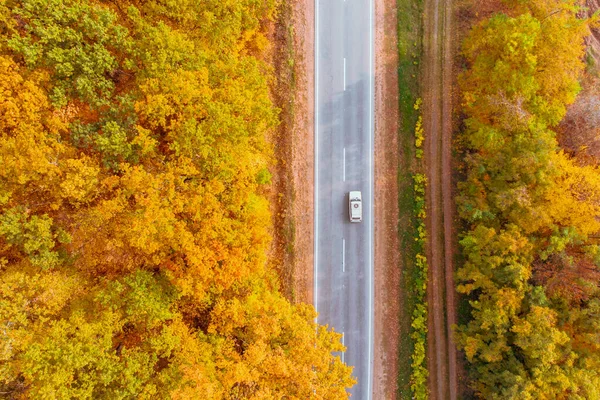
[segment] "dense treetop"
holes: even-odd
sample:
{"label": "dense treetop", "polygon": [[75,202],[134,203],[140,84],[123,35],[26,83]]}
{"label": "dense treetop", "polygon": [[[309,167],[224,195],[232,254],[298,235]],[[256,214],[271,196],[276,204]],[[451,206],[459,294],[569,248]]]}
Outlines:
{"label": "dense treetop", "polygon": [[269,98],[270,69],[261,56],[268,45],[264,24],[276,14],[276,0],[95,1],[91,0],[0,0],[0,251],[0,391],[11,398],[59,399],[74,398],[114,399],[153,398],[196,399],[338,399],[347,397],[345,389],[353,384],[349,368],[331,353],[342,350],[338,335],[314,323],[315,313],[311,306],[290,304],[279,292],[275,274],[265,267],[271,220],[263,187],[271,180],[267,168],[273,155],[264,135],[277,124],[277,111]]}
{"label": "dense treetop", "polygon": [[600,171],[595,167],[581,165],[558,148],[554,127],[561,121],[580,89],[578,80],[583,70],[584,39],[588,21],[579,19],[575,1],[538,0],[530,1],[509,0],[511,15],[499,14],[475,26],[462,45],[468,67],[461,77],[465,126],[460,138],[465,157],[466,175],[460,184],[459,211],[467,228],[461,239],[465,261],[457,273],[458,291],[467,295],[471,306],[471,320],[458,328],[458,339],[471,365],[472,386],[482,399],[600,399],[600,250],[596,239],[600,231]]}

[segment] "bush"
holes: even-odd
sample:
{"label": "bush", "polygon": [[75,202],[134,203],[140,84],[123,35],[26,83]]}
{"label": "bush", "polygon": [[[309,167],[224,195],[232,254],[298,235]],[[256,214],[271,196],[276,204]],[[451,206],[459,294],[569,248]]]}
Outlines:
{"label": "bush", "polygon": [[[415,199],[414,214],[417,220],[416,249],[415,263],[416,269],[413,281],[413,291],[415,299],[415,307],[412,314],[411,334],[414,344],[411,365],[412,369],[410,385],[414,399],[423,400],[428,398],[427,380],[428,376],[428,370],[426,364],[427,324],[428,317],[426,295],[427,295],[428,267],[427,259],[425,255],[425,247],[427,236],[425,223],[426,213],[425,193],[427,181],[425,174],[419,173],[413,173],[413,188]],[[415,136],[416,158],[421,159],[423,155],[424,132],[422,125],[422,116],[419,114],[415,129]],[[415,103],[414,109],[418,111],[423,101],[419,98]]]}

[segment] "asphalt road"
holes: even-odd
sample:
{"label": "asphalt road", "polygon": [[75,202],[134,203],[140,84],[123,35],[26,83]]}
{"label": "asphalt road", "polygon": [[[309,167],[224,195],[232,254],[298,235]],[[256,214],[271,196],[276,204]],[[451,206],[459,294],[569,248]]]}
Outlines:
{"label": "asphalt road", "polygon": [[[359,383],[351,389],[352,399],[372,399],[373,311],[373,153],[373,0],[315,0],[315,207],[315,305],[319,314],[317,322],[328,325],[342,334],[347,351],[343,357],[345,362],[355,367],[353,374]],[[350,223],[348,213],[348,193],[352,190],[362,190],[363,206],[363,223]]]}

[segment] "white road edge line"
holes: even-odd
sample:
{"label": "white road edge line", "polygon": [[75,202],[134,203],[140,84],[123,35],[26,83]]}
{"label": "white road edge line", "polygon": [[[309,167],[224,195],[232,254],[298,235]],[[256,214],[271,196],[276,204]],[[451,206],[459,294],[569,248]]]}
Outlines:
{"label": "white road edge line", "polygon": [[346,150],[344,146],[343,151],[343,180],[345,183],[346,179]]}
{"label": "white road edge line", "polygon": [[[342,332],[342,344],[345,348],[345,334],[346,333]],[[342,363],[346,362],[345,361],[345,349],[342,353]]]}
{"label": "white road edge line", "polygon": [[342,238],[342,269],[344,273],[345,271],[345,240],[346,239]]}
{"label": "white road edge line", "polygon": [[319,68],[318,60],[319,38],[319,0],[315,0],[315,43],[314,56],[315,70],[314,83],[315,87],[314,92],[315,104],[314,113],[315,117],[314,138],[314,221],[314,294],[314,305],[317,315],[315,318],[315,323],[318,323],[318,231],[318,178],[319,174],[318,161],[318,154],[319,138],[318,134],[319,120],[319,94],[318,90]]}
{"label": "white road edge line", "polygon": [[373,366],[372,362],[373,340],[373,255],[373,225],[374,215],[373,192],[374,188],[373,183],[374,168],[373,163],[373,153],[374,149],[373,136],[374,125],[373,116],[373,109],[374,95],[373,90],[374,84],[373,65],[374,61],[373,54],[373,9],[374,7],[373,0],[369,0],[369,29],[369,73],[370,77],[369,100],[369,115],[370,121],[369,128],[369,132],[370,152],[369,150],[370,180],[369,207],[371,212],[369,236],[369,298],[368,302],[369,306],[369,319],[368,336],[369,340],[368,351],[368,367],[369,371],[367,381],[367,399],[370,400],[372,397],[372,370]]}
{"label": "white road edge line", "polygon": [[344,91],[346,91],[346,59],[344,56],[343,61],[343,83]]}

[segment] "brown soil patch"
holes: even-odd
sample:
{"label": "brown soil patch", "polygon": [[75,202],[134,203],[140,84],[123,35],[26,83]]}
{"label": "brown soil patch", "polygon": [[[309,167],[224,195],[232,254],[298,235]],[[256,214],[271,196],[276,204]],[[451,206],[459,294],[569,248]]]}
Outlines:
{"label": "brown soil patch", "polygon": [[452,178],[452,138],[453,92],[452,88],[454,43],[452,26],[454,9],[452,0],[425,0],[424,37],[424,54],[423,107],[425,138],[425,163],[428,180],[427,200],[427,218],[426,223],[429,235],[427,248],[429,267],[428,304],[429,315],[428,324],[428,352],[429,386],[431,399],[456,399],[458,395],[457,364],[457,352],[453,337],[453,327],[456,323],[456,310],[453,260],[455,255],[454,201]]}
{"label": "brown soil patch", "polygon": [[375,216],[374,231],[375,249],[374,334],[373,399],[395,399],[397,392],[398,361],[400,296],[399,288],[401,275],[399,267],[398,208],[398,169],[399,165],[398,132],[399,127],[398,92],[397,12],[396,7],[396,0],[375,0],[375,136]]}

